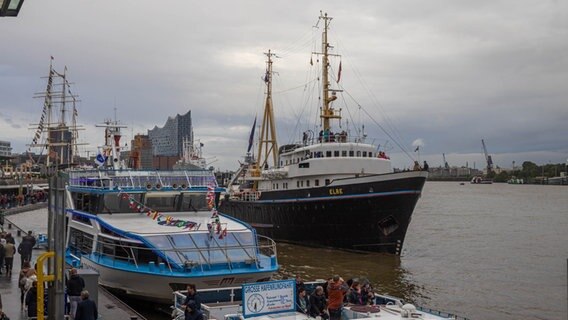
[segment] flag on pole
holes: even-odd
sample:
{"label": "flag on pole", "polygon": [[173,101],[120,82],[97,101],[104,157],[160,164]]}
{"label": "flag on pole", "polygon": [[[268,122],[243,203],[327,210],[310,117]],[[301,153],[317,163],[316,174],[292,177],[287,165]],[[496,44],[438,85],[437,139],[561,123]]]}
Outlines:
{"label": "flag on pole", "polygon": [[420,147],[421,146],[417,146],[414,151],[414,152],[418,152]]}
{"label": "flag on pole", "polygon": [[249,153],[252,147],[254,138],[254,134],[256,125],[257,118],[255,115],[255,119],[251,131],[249,138],[249,144],[247,149],[247,153]]}

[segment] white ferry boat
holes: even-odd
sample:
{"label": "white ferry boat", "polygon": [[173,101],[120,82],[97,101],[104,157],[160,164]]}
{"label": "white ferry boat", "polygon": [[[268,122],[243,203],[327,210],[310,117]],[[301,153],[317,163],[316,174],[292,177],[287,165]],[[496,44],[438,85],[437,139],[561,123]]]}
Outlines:
{"label": "white ferry boat", "polygon": [[99,283],[104,286],[120,290],[129,295],[158,302],[169,302],[174,291],[182,289],[191,282],[201,289],[223,287],[268,280],[278,269],[275,241],[258,235],[252,227],[236,219],[217,213],[215,205],[223,188],[218,187],[213,172],[203,169],[172,171],[137,171],[125,169],[120,159],[120,126],[108,122],[105,128],[106,144],[99,159],[102,166],[98,169],[68,171],[67,200],[67,232],[66,263],[96,270],[99,274]]}

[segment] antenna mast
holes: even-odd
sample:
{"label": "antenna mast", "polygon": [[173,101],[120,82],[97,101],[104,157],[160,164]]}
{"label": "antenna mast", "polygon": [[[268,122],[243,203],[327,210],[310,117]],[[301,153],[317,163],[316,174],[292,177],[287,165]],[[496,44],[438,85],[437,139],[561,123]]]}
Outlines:
{"label": "antenna mast", "polygon": [[257,157],[257,165],[255,169],[257,176],[260,174],[260,170],[267,165],[271,153],[273,157],[274,165],[277,165],[278,153],[278,148],[276,138],[276,131],[273,111],[272,96],[272,77],[273,73],[272,68],[272,57],[276,55],[270,52],[272,51],[268,49],[268,53],[264,53],[267,57],[267,66],[264,78],[267,87],[265,105],[263,119],[259,139],[259,143]]}
{"label": "antenna mast", "polygon": [[330,63],[329,62],[329,50],[331,47],[328,42],[328,31],[330,23],[333,18],[328,16],[327,13],[324,14],[320,12],[320,20],[323,20],[324,28],[322,35],[322,61],[323,101],[323,105],[320,116],[323,123],[323,131],[330,130],[330,119],[341,119],[340,110],[337,113],[331,106],[331,102],[337,99],[336,92],[340,90],[330,89],[329,74]]}

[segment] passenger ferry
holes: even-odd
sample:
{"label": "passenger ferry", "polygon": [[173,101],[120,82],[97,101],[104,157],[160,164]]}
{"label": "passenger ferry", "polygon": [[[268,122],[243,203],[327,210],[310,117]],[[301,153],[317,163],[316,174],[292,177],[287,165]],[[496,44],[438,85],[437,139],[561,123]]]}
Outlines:
{"label": "passenger ferry", "polygon": [[248,225],[234,218],[217,213],[215,205],[223,188],[218,187],[213,172],[203,169],[172,171],[138,171],[126,169],[120,159],[120,127],[115,123],[106,122],[105,130],[106,144],[98,158],[103,165],[97,169],[68,171],[67,200],[67,231],[66,262],[72,265],[96,270],[99,274],[99,284],[116,289],[135,297],[160,302],[170,302],[172,293],[192,283],[201,289],[223,287],[268,280],[278,269],[275,241],[256,234],[255,230]]}

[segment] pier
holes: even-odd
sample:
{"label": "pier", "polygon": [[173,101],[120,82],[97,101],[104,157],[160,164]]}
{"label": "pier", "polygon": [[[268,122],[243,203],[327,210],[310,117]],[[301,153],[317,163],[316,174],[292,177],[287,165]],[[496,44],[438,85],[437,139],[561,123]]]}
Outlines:
{"label": "pier", "polygon": [[[16,249],[23,237],[30,229],[34,234],[41,233],[46,233],[47,225],[47,208],[46,204],[37,204],[10,209],[3,213],[4,217],[4,223],[1,230],[12,234],[16,242]],[[27,313],[24,309],[20,301],[20,290],[18,284],[18,280],[21,262],[21,257],[17,252],[14,257],[14,268],[10,277],[4,271],[0,277],[0,293],[2,298],[3,312],[12,320],[28,320]],[[99,296],[96,302],[98,307],[99,319],[138,319],[145,320],[145,318],[126,304],[117,298],[102,287],[97,285],[96,290],[96,294],[93,294],[93,289],[85,288],[91,292],[91,298]],[[46,252],[43,248],[34,248],[32,255],[32,266],[37,260],[39,256]],[[23,214],[33,214],[35,218],[22,219],[18,219],[18,215]],[[66,272],[71,266],[66,266]]]}

